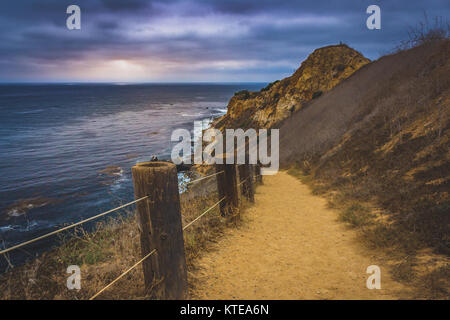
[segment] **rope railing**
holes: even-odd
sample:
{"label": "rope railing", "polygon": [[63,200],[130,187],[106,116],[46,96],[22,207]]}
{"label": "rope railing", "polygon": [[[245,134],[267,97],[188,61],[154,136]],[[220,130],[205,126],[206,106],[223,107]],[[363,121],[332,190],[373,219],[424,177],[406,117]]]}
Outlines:
{"label": "rope railing", "polygon": [[[0,251],[0,255],[4,254],[35,242],[46,238],[64,231],[68,230],[85,223],[101,217],[136,203],[149,197],[147,196],[141,198],[128,203],[118,207],[99,214],[97,215],[81,221],[59,229],[22,243]],[[188,182],[186,185],[192,184],[203,180],[223,173],[223,171],[222,171]]]}
{"label": "rope railing", "polygon": [[[135,268],[152,255],[156,252],[156,249],[153,249],[153,250],[120,275],[111,282],[106,286],[95,294],[88,300],[92,300],[94,299],[106,290],[113,285],[127,274]],[[183,227],[183,231],[189,227],[206,214],[213,209],[218,205],[224,200],[226,200],[224,196],[222,199],[217,202],[198,216],[193,220]]]}
{"label": "rope railing", "polygon": [[89,299],[89,300],[93,300],[94,299],[106,290],[113,285],[131,271],[135,268],[152,255],[156,252],[156,249],[153,249],[153,250],[132,266],[129,268],[119,276],[106,286],[90,298]]}
{"label": "rope railing", "polygon": [[218,175],[222,173],[224,173],[224,171],[221,171],[216,173],[200,178],[186,183],[186,185],[189,185],[203,180],[214,176]]}
{"label": "rope railing", "polygon": [[[184,231],[226,200],[226,204],[220,206],[221,215],[225,215],[222,211],[231,206],[236,206],[237,192],[237,187],[249,180],[257,177],[260,175],[248,175],[245,180],[241,181],[237,185],[235,178],[229,178],[237,174],[235,169],[228,170],[223,167],[216,167],[217,172],[186,183],[185,185],[190,185],[224,173],[224,179],[218,180],[218,191],[220,199],[194,219],[181,228]],[[110,210],[101,213],[73,224],[63,227],[59,229],[0,251],[0,255],[4,255],[8,259],[7,253],[38,241],[68,230],[88,222],[99,218],[144,200],[150,198],[149,194],[153,188],[162,188],[168,193],[164,195],[169,199],[171,199],[169,190],[176,190],[176,188],[167,188],[162,179],[160,185],[151,185],[151,190],[144,177],[140,175],[135,176],[133,170],[133,179],[142,180],[143,183],[136,185],[145,187],[141,190],[135,191],[135,194],[148,194],[145,196],[137,199]],[[88,299],[92,301],[141,264],[147,259],[157,252],[156,247],[126,270],[90,298]],[[153,202],[145,208],[138,208],[137,214],[144,219],[149,219],[152,214],[167,216],[172,216],[165,212],[166,208],[154,204],[159,202],[155,198],[155,203]],[[144,264],[144,281],[147,288],[153,288],[155,285],[152,278],[146,277],[146,270],[151,267]],[[145,242],[148,245],[155,247],[156,245],[151,238],[144,236],[151,230],[148,230],[141,235],[141,247]],[[177,281],[187,283],[182,277],[168,279],[163,275],[160,281],[165,283]],[[173,265],[175,269],[167,273],[172,275],[176,274],[179,267],[184,268],[181,264],[177,265],[177,260]],[[167,226],[172,226],[176,224],[176,220],[172,219],[172,223],[165,223],[163,230]],[[176,297],[184,297],[182,290],[176,293]],[[168,252],[159,252],[157,259],[161,259],[160,255],[165,256]],[[171,212],[173,218],[181,214],[178,208],[178,213]],[[181,250],[172,244],[174,250]],[[172,173],[176,178],[176,168]],[[184,247],[183,240],[179,244]],[[165,232],[171,234],[170,230]],[[169,252],[173,250],[169,248]],[[180,261],[184,261],[183,257]],[[158,200],[163,203],[161,199]]]}
{"label": "rope railing", "polygon": [[113,209],[107,211],[86,219],[81,221],[59,229],[51,232],[30,240],[24,242],[6,249],[0,251],[0,255],[5,254],[13,250],[15,250],[30,244],[49,237],[64,231],[68,230],[85,223],[101,217],[119,210],[136,203],[148,198],[150,196],[145,196],[141,198],[130,202]]}
{"label": "rope railing", "polygon": [[189,223],[185,226],[184,225],[183,230],[187,229],[190,226],[203,216],[214,208],[218,205],[223,201],[225,200],[225,197],[222,198],[222,199],[217,202],[212,206],[205,211],[195,219]]}
{"label": "rope railing", "polygon": [[247,181],[251,178],[253,177],[249,177],[239,183],[238,186],[240,186],[241,185]]}

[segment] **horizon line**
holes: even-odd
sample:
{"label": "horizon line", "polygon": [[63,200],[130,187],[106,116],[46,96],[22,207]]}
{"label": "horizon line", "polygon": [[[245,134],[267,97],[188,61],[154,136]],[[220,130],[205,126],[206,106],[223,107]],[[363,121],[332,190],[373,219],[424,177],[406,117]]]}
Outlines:
{"label": "horizon line", "polygon": [[160,81],[162,82],[154,81],[135,82],[117,81],[47,81],[0,81],[0,85],[17,84],[43,85],[54,84],[68,85],[85,84],[104,84],[125,85],[148,84],[261,84],[268,83],[271,81],[193,81],[189,82],[185,81],[180,82],[170,81]]}

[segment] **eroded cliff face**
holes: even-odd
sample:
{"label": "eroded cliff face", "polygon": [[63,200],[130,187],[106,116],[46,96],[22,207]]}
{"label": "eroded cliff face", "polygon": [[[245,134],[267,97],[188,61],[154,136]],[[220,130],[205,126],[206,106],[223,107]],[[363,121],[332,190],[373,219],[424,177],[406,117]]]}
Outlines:
{"label": "eroded cliff face", "polygon": [[292,76],[270,84],[259,92],[240,91],[229,102],[227,114],[216,121],[215,126],[219,128],[267,128],[274,127],[294,112],[304,107],[307,102],[331,89],[370,61],[361,54],[345,45],[334,45],[317,49],[302,63],[300,67]]}

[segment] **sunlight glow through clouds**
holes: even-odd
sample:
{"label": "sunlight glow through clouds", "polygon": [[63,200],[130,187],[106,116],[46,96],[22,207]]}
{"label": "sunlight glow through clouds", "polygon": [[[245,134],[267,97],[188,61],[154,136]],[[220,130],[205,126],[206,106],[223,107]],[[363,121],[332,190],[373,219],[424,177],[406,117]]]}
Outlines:
{"label": "sunlight glow through clouds", "polygon": [[[178,74],[177,79],[185,81],[205,81],[205,75],[211,72],[216,72],[238,70],[246,68],[248,70],[256,70],[263,69],[267,63],[262,60],[215,60],[206,62],[196,61],[177,61],[165,60],[157,58],[151,58],[142,60],[115,59],[104,61],[96,59],[85,59],[84,61],[68,65],[63,68],[52,68],[51,77],[58,81],[64,81],[66,72],[70,69],[70,73],[74,81],[78,81],[84,78],[88,77],[90,81],[109,82],[141,82],[165,80],[168,75]],[[273,66],[286,67],[293,63],[289,61],[276,61]]]}
{"label": "sunlight glow through clouds", "polygon": [[100,77],[117,81],[121,80],[124,81],[133,81],[148,78],[149,74],[151,74],[149,69],[142,65],[134,61],[122,59],[117,60],[112,60],[103,62],[93,67],[91,72],[85,71],[90,73],[92,78]]}
{"label": "sunlight glow through clouds", "polygon": [[258,0],[135,0],[131,1],[77,0],[82,10],[80,30],[68,30],[66,26],[66,5],[59,0],[26,0],[26,6],[20,1],[0,1],[0,25],[5,32],[0,33],[0,82],[19,81],[96,81],[133,82],[156,81],[172,82],[183,81],[272,81],[290,75],[313,50],[323,46],[344,42],[371,59],[377,59],[381,52],[386,52],[407,35],[408,23],[413,24],[423,18],[423,10],[426,5],[428,16],[448,16],[449,8],[443,5],[448,0],[402,1],[401,5],[387,0],[383,1],[383,28],[376,32],[368,30],[365,24],[367,1],[344,0],[284,1]]}
{"label": "sunlight glow through clouds", "polygon": [[[64,80],[68,71],[76,81],[80,79],[87,78],[91,81],[142,81],[147,79],[153,74],[152,69],[149,65],[144,65],[139,62],[125,59],[102,60],[94,59],[85,59],[81,62],[74,62],[64,66],[60,66],[59,70],[52,70],[52,77],[55,79]],[[156,73],[162,72],[163,71],[159,68]]]}

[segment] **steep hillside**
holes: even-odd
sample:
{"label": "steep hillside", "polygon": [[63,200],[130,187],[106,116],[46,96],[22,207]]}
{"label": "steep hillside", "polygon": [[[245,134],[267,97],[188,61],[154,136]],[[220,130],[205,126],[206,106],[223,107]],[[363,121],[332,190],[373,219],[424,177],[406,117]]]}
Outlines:
{"label": "steep hillside", "polygon": [[[381,58],[358,71],[339,85],[284,121],[280,129],[280,143],[281,165],[286,168],[295,164],[310,176],[319,190],[338,193],[342,200],[374,203],[381,211],[381,218],[387,223],[366,234],[367,238],[374,236],[372,244],[384,247],[401,247],[406,250],[408,262],[414,256],[413,252],[430,247],[440,253],[450,254],[450,201],[449,197],[450,165],[449,133],[450,119],[450,40],[430,42],[419,47]],[[444,270],[446,282],[450,280],[448,264]]]}
{"label": "steep hillside", "polygon": [[[385,138],[393,139],[398,138],[400,133],[404,133],[405,125],[410,123],[413,117],[439,115],[439,121],[423,122],[422,130],[427,132],[434,131],[439,127],[441,137],[445,118],[448,114],[448,99],[449,69],[449,40],[433,43],[396,54],[384,57],[360,70],[349,79],[340,84],[333,90],[313,101],[290,118],[285,120],[281,128],[281,141],[283,149],[281,157],[283,162],[288,162],[302,157],[321,154],[341,140],[344,135],[348,138],[355,135],[356,130],[367,130],[367,124],[377,121],[381,115],[383,121],[372,133],[387,130]],[[385,143],[384,139],[373,143]],[[425,114],[418,114],[421,110]]]}
{"label": "steep hillside", "polygon": [[300,67],[292,76],[270,84],[259,92],[240,91],[229,102],[227,114],[216,123],[216,127],[223,128],[237,127],[241,128],[254,127],[272,127],[296,111],[302,108],[306,102],[328,91],[370,61],[359,53],[345,45],[335,45],[321,48],[316,50],[302,63]]}

